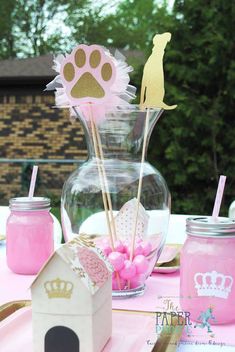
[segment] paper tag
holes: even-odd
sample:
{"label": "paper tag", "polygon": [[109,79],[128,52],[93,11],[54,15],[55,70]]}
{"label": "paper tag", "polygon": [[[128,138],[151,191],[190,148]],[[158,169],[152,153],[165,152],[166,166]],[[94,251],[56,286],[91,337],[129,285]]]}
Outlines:
{"label": "paper tag", "polygon": [[[115,218],[116,229],[117,237],[126,240],[130,240],[130,239],[135,228],[136,217],[137,213],[138,202],[136,198],[134,198],[129,201],[125,203],[118,213]],[[141,240],[146,236],[147,232],[149,217],[147,213],[141,203],[139,205],[137,224],[136,229],[136,238]]]}

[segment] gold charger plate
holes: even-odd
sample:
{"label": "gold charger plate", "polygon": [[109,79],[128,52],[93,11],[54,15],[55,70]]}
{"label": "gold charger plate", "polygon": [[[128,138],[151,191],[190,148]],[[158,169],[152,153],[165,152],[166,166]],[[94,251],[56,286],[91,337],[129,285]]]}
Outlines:
{"label": "gold charger plate", "polygon": [[153,271],[153,272],[160,273],[171,273],[175,272],[180,269],[180,251],[182,247],[182,245],[180,244],[168,244],[168,246],[176,247],[179,251],[175,257],[175,258],[168,262],[162,263],[160,264],[156,263],[154,268]]}
{"label": "gold charger plate", "polygon": [[[169,332],[169,326],[163,326],[163,327],[158,337],[155,332],[156,339],[151,347],[151,352],[175,352],[183,330],[184,324],[184,320],[182,317],[172,316],[172,321],[174,329]],[[9,302],[1,306],[0,307],[0,321],[2,321],[13,314],[20,309],[31,306],[31,300],[21,300]],[[131,316],[136,315],[143,319],[143,318],[147,316],[151,316],[155,322],[156,312],[139,311],[121,310],[117,309],[113,309],[113,314],[123,314],[124,319],[126,314],[131,315]],[[149,334],[151,336],[153,335],[154,331],[150,331]],[[170,314],[167,314],[170,320]],[[146,340],[142,342],[146,344]],[[146,335],[147,337],[148,331]],[[138,330],[137,333],[138,336]],[[103,349],[106,350],[106,348]]]}
{"label": "gold charger plate", "polygon": [[16,301],[8,302],[0,306],[0,322],[2,321],[14,313],[18,310],[26,307],[31,306],[31,300],[18,300],[20,301]]}

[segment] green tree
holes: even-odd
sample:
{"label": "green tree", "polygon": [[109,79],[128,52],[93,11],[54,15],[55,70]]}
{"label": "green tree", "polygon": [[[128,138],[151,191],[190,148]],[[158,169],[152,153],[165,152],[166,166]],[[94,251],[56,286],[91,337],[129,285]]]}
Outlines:
{"label": "green tree", "polygon": [[75,0],[69,0],[67,8],[67,16],[65,20],[65,24],[71,29],[71,37],[70,50],[72,49],[75,43],[93,44],[94,43],[107,46],[109,43],[109,29],[112,24],[113,20],[113,16],[109,14],[108,10],[109,6],[109,2],[95,3],[91,0],[84,1],[83,6],[78,6],[77,1]]}
{"label": "green tree", "polygon": [[173,13],[173,21],[170,29],[173,33],[173,37],[166,54],[165,70],[168,81],[166,88],[169,94],[168,102],[173,103],[178,103],[178,108],[173,112],[165,112],[153,136],[151,156],[168,181],[173,195],[173,211],[187,213],[211,213],[219,174],[224,174],[228,176],[224,211],[226,215],[228,206],[235,197],[233,189],[235,180],[235,160],[233,156],[235,144],[234,131],[235,124],[234,115],[235,81],[235,45],[235,7],[233,2],[220,0],[205,1],[201,0],[176,0]]}
{"label": "green tree", "polygon": [[[0,37],[1,41],[0,48],[0,58],[37,56],[51,52],[59,52],[67,46],[68,46],[68,39],[62,30],[64,29],[63,22],[67,15],[68,3],[62,0],[0,0],[0,11],[2,19],[0,25]],[[81,9],[85,0],[79,1],[78,8]]]}
{"label": "green tree", "polygon": [[0,3],[0,12],[1,16],[0,27],[0,57],[4,59],[5,58],[14,57],[16,56],[15,47],[15,39],[12,30],[13,24],[11,15],[14,9],[15,4],[15,0],[1,0]]}

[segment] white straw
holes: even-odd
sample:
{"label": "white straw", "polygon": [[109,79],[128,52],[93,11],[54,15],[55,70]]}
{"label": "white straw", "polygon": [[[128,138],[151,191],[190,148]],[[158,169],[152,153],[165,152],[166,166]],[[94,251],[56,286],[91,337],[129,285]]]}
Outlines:
{"label": "white straw", "polygon": [[221,204],[223,196],[226,179],[226,176],[222,175],[221,174],[219,181],[216,196],[215,200],[214,205],[212,216],[213,220],[216,221],[219,215]]}
{"label": "white straw", "polygon": [[28,196],[29,198],[33,198],[35,187],[37,177],[38,167],[37,165],[34,165],[31,178],[30,186]]}

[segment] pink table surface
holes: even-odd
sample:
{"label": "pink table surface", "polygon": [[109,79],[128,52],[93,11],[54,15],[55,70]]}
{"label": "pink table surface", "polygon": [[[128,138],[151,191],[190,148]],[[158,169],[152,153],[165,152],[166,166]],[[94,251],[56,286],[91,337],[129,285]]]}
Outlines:
{"label": "pink table surface", "polygon": [[[153,316],[131,314],[128,312],[113,312],[112,331],[112,336],[101,352],[118,352],[122,351],[129,352],[152,352],[152,345],[157,341],[157,335],[154,328],[155,322],[155,317]],[[18,311],[3,321],[0,325],[0,352],[14,352],[18,351],[33,352],[33,342],[32,319],[32,309],[28,307]]]}
{"label": "pink table surface", "polygon": [[[180,311],[179,298],[179,272],[169,274],[154,274],[147,280],[145,293],[143,296],[126,299],[113,299],[113,309],[120,309],[148,311],[168,311]],[[0,260],[0,305],[13,300],[27,299],[31,299],[30,289],[30,285],[35,276],[28,276],[13,274],[7,267],[5,257],[1,257]],[[182,343],[191,344],[196,344],[200,345],[204,344],[213,345],[235,345],[235,324],[227,325],[222,325],[212,326],[213,334],[208,334],[205,329],[194,328],[194,323],[189,330],[189,337],[185,327],[181,340]],[[168,305],[170,302],[170,308]]]}

